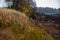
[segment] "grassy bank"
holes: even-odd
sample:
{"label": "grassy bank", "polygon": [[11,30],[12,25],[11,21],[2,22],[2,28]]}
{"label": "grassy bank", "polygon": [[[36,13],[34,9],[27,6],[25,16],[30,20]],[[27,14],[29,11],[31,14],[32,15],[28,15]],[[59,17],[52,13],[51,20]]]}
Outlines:
{"label": "grassy bank", "polygon": [[0,39],[3,40],[53,40],[52,36],[50,35],[45,31],[44,30],[44,29],[39,28],[29,20],[29,18],[24,14],[20,12],[10,9],[0,9],[0,36],[1,34]]}

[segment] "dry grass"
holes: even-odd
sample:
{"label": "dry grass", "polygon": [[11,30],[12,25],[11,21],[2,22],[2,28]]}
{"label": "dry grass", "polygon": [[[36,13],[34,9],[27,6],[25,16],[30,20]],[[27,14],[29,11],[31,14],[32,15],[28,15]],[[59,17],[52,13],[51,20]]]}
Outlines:
{"label": "dry grass", "polygon": [[20,12],[10,9],[0,9],[0,40],[53,40],[52,36],[50,35],[42,29],[37,27],[37,26],[32,23],[26,15]]}

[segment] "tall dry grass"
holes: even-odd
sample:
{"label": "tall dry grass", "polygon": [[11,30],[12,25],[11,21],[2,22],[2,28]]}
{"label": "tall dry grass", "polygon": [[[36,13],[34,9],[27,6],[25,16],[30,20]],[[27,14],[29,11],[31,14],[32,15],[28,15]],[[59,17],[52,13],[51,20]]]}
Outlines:
{"label": "tall dry grass", "polygon": [[38,28],[35,24],[34,26],[34,22],[33,24],[26,15],[20,12],[10,9],[0,9],[0,40],[53,40],[52,36],[50,35],[45,31],[43,30],[45,29]]}

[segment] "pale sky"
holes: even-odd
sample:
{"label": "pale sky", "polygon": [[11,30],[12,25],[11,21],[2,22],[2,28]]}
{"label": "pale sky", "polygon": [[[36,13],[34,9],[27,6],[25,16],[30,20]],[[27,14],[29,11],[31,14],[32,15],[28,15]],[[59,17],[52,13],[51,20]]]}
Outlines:
{"label": "pale sky", "polygon": [[59,6],[60,2],[60,0],[35,0],[36,2],[37,7],[47,7],[56,8],[60,8],[60,4]]}
{"label": "pale sky", "polygon": [[6,7],[6,4],[4,0],[0,0],[0,7]]}
{"label": "pale sky", "polygon": [[[60,8],[60,4],[59,6],[60,2],[60,0],[35,0],[36,2],[37,7],[49,7],[56,8]],[[6,5],[7,4],[3,1],[5,0],[0,0],[0,7],[5,7]]]}

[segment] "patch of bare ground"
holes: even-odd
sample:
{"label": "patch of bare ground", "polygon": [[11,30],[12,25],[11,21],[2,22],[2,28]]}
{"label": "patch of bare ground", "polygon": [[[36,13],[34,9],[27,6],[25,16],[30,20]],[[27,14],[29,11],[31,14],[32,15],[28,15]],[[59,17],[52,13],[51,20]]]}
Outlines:
{"label": "patch of bare ground", "polygon": [[36,22],[38,26],[44,29],[45,29],[50,35],[51,33],[54,38],[54,40],[60,40],[60,24],[59,23],[49,22]]}

